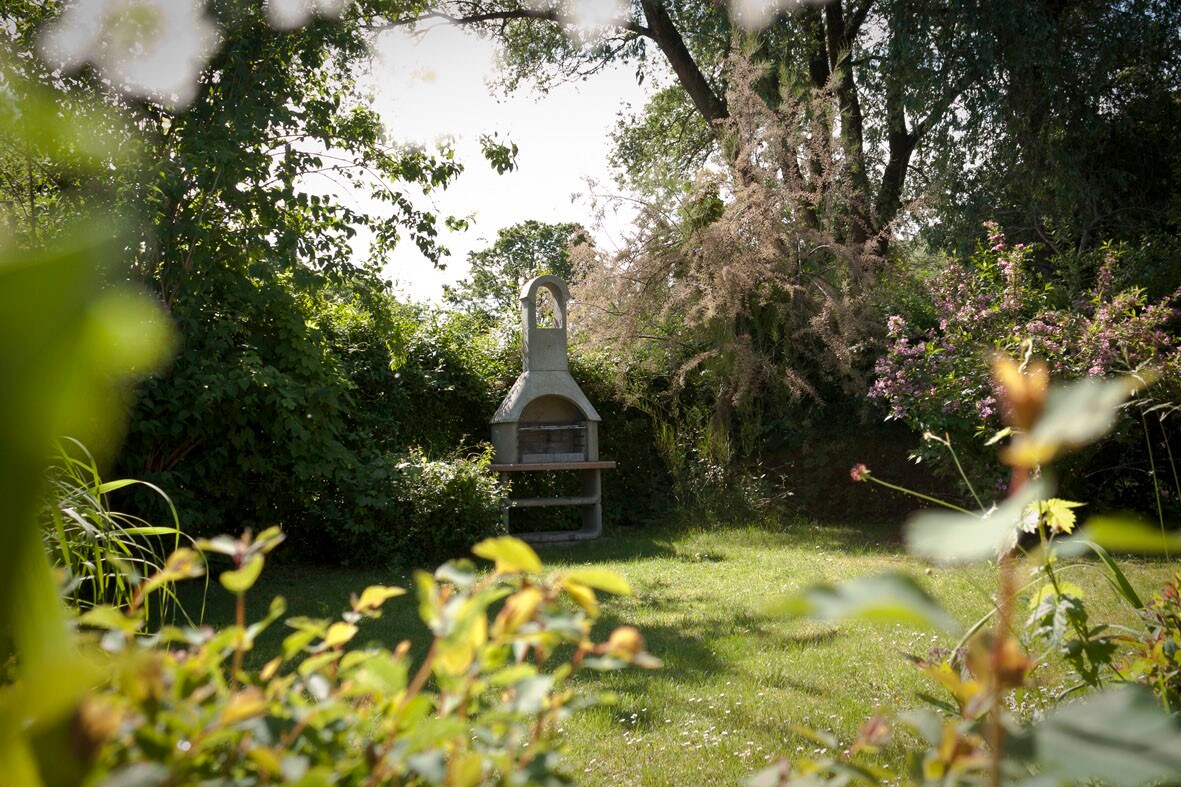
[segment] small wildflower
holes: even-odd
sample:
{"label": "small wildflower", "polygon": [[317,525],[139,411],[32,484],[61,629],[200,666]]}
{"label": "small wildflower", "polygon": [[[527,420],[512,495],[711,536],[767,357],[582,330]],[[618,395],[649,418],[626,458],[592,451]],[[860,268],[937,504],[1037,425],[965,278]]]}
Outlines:
{"label": "small wildflower", "polygon": [[857,463],[850,471],[850,477],[855,482],[862,482],[868,480],[870,472],[867,466],[862,463]]}

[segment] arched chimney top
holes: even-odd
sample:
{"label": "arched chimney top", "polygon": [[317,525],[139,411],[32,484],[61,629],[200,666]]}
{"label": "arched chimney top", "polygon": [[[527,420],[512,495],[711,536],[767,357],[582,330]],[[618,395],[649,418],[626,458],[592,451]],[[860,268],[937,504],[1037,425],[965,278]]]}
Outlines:
{"label": "arched chimney top", "polygon": [[550,274],[534,277],[522,287],[520,297],[521,301],[535,301],[540,287],[548,287],[555,297],[558,305],[564,313],[570,294],[568,286],[560,277]]}

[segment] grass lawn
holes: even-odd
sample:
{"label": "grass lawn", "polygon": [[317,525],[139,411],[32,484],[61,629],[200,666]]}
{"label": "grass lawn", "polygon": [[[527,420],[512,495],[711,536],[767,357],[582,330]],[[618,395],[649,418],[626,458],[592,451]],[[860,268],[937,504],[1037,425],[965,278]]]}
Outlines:
{"label": "grass lawn", "polygon": [[[683,532],[623,532],[589,543],[540,549],[547,568],[593,564],[614,570],[632,581],[634,596],[607,600],[597,634],[602,639],[615,625],[632,624],[644,633],[650,651],[664,660],[663,670],[583,675],[586,690],[613,693],[617,702],[577,714],[564,728],[568,767],[580,784],[733,785],[774,757],[816,750],[818,745],[791,731],[793,724],[831,731],[844,743],[876,708],[916,706],[915,692],[933,689],[900,654],[926,655],[933,646],[953,647],[952,638],[903,626],[831,625],[769,618],[761,613],[768,601],[811,584],[901,568],[912,573],[966,625],[988,611],[995,573],[987,566],[953,570],[931,569],[903,553],[897,528],[839,526],[798,521],[766,521],[757,526]],[[346,607],[349,593],[377,583],[411,586],[406,575],[280,566],[268,569],[253,596],[253,616],[260,617],[270,596],[284,595],[291,615],[334,616]],[[359,639],[393,644],[411,638],[420,654],[427,640],[409,595],[388,602],[384,618],[368,623]],[[1086,590],[1091,621],[1131,621],[1132,616],[1103,581],[1101,565],[1084,561],[1067,572]],[[1134,586],[1144,595],[1177,569],[1175,564],[1130,560],[1124,566]],[[1026,697],[1027,709],[1038,707],[1071,682],[1067,673],[1044,667],[1035,674],[1041,686]],[[217,587],[211,590],[206,619],[214,623],[232,620],[229,601]],[[256,663],[263,662],[285,632],[278,625],[260,645]]]}

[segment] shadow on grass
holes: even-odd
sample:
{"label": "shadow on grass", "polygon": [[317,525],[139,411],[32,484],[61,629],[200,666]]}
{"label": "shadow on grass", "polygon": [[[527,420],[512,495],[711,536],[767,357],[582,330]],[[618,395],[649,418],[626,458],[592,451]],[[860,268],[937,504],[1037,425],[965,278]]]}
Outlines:
{"label": "shadow on grass", "polygon": [[546,566],[591,563],[624,562],[645,559],[676,556],[676,550],[669,542],[668,534],[629,529],[614,533],[609,533],[595,540],[557,544],[533,545]]}
{"label": "shadow on grass", "polygon": [[835,551],[866,555],[895,554],[904,551],[903,530],[901,523],[897,522],[887,524],[870,522],[849,524],[836,524],[819,521],[787,517],[765,523],[763,527],[769,531],[791,539],[801,546],[812,545]]}
{"label": "shadow on grass", "polygon": [[[595,624],[594,635],[598,640],[605,640],[614,628],[623,625],[637,625],[645,638],[647,650],[665,663],[655,674],[635,669],[616,674],[608,681],[616,690],[639,691],[643,683],[655,675],[676,685],[686,687],[715,684],[719,677],[732,676],[741,680],[745,658],[732,655],[735,640],[743,640],[742,649],[770,650],[782,654],[826,647],[846,634],[837,628],[809,629],[799,631],[783,630],[783,622],[748,614],[729,615],[724,611],[702,618],[691,601],[663,601],[661,610],[685,615],[684,622],[664,624],[638,623],[626,612],[605,611]],[[782,676],[783,685],[819,696],[828,692],[825,686],[799,683]]]}
{"label": "shadow on grass", "polygon": [[534,546],[546,565],[567,565],[573,563],[616,563],[662,557],[689,563],[715,563],[726,561],[726,549],[719,545],[716,549],[709,544],[712,535],[725,542],[728,533],[744,532],[743,548],[751,548],[792,546],[799,548],[815,547],[857,555],[893,555],[904,551],[902,528],[899,523],[834,524],[799,518],[789,512],[770,513],[745,526],[719,525],[713,527],[665,522],[646,529],[624,529],[608,533],[596,540]]}

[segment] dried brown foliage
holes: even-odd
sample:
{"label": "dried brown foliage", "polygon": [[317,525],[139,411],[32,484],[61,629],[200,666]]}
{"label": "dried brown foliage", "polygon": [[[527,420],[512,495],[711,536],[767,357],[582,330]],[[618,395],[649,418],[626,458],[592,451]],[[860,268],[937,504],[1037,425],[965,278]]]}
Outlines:
{"label": "dried brown foliage", "polygon": [[864,243],[851,242],[858,207],[847,161],[843,155],[831,91],[809,92],[802,98],[787,96],[773,109],[752,87],[762,74],[749,60],[731,61],[730,117],[720,136],[725,140],[726,160],[700,174],[693,190],[677,205],[645,205],[626,248],[615,257],[586,261],[590,272],[578,293],[582,302],[579,322],[588,339],[628,358],[662,367],[682,385],[694,374],[707,373],[720,414],[775,398],[819,402],[835,392],[862,393],[867,386],[860,350],[876,323],[870,292],[881,266],[875,237]]}

